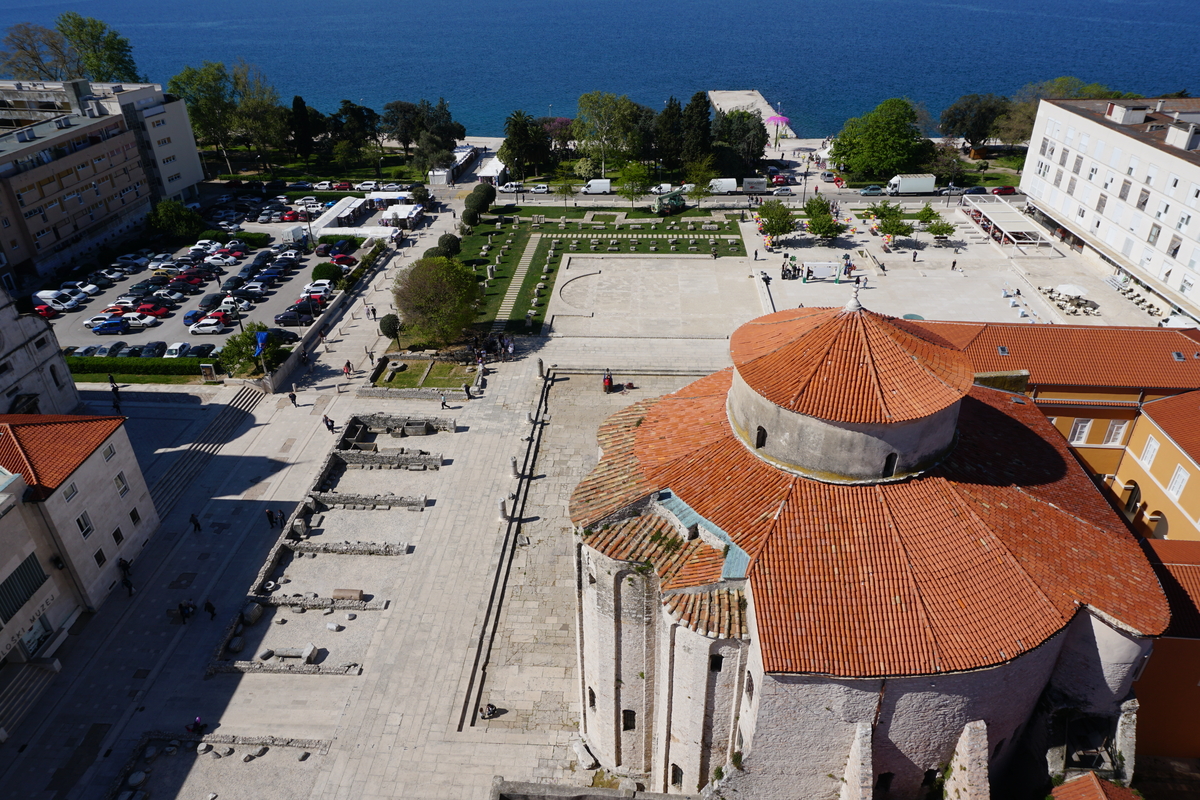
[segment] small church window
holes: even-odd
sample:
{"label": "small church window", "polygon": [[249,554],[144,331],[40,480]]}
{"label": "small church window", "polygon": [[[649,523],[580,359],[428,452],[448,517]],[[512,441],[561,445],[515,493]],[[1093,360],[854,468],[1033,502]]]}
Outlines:
{"label": "small church window", "polygon": [[589,687],[588,692],[588,702],[589,708],[594,709],[596,708],[596,698],[595,693],[593,689]]}
{"label": "small church window", "polygon": [[754,682],[752,676],[748,671],[746,675],[745,691],[749,699],[752,700],[754,692]]}
{"label": "small church window", "polygon": [[897,453],[890,453],[885,460],[882,477],[887,478],[893,477],[895,473],[898,457]]}
{"label": "small church window", "polygon": [[627,731],[631,731],[636,729],[636,711],[627,709],[622,711],[622,730]]}
{"label": "small church window", "polygon": [[756,431],[755,444],[756,449],[760,449],[765,446],[767,439],[767,433],[764,427],[758,426]]}
{"label": "small church window", "polygon": [[710,672],[718,673],[722,671],[724,657],[719,654],[712,654],[710,657]]}
{"label": "small church window", "polygon": [[671,783],[673,786],[682,787],[683,783],[683,771],[681,767],[676,764],[671,764]]}

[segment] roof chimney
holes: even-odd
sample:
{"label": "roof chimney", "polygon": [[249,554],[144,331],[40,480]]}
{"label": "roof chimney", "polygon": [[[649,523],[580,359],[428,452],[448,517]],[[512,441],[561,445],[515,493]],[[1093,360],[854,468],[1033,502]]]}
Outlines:
{"label": "roof chimney", "polygon": [[1155,104],[1155,112],[1158,113],[1162,112],[1165,101],[1164,99],[1158,99]]}

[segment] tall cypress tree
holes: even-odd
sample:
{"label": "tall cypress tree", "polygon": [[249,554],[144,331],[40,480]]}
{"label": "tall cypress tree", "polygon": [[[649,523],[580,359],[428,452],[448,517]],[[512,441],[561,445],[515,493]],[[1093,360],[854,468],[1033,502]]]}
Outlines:
{"label": "tall cypress tree", "polygon": [[682,134],[682,110],[679,101],[672,96],[668,100],[664,109],[657,117],[655,122],[657,151],[664,167],[669,170],[678,169],[682,164],[683,139]]}
{"label": "tall cypress tree", "polygon": [[314,143],[310,123],[309,110],[303,98],[298,95],[293,98],[291,117],[291,121],[293,145],[297,153],[304,161],[306,169],[314,148]]}
{"label": "tall cypress tree", "polygon": [[706,91],[695,93],[682,111],[682,159],[685,164],[699,161],[712,152],[712,134],[710,116],[710,107]]}

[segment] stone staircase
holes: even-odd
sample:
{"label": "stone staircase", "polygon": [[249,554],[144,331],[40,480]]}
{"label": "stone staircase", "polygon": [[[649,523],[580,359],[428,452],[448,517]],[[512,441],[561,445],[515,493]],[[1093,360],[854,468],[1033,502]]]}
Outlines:
{"label": "stone staircase", "polygon": [[4,742],[10,736],[30,710],[34,707],[41,695],[58,672],[49,665],[29,662],[20,666],[16,675],[0,694],[0,742]]}
{"label": "stone staircase", "polygon": [[237,393],[231,402],[227,404],[191,444],[160,477],[150,491],[160,518],[164,518],[208,462],[223,446],[235,430],[248,416],[265,395],[258,389],[246,386]]}
{"label": "stone staircase", "polygon": [[508,289],[498,311],[492,327],[492,332],[501,332],[506,327],[520,294],[523,282],[541,237],[539,233],[532,233],[521,257],[518,263]]}

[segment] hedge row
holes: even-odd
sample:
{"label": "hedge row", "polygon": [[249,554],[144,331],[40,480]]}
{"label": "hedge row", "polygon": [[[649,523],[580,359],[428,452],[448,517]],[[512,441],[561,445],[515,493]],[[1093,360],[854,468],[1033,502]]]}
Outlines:
{"label": "hedge row", "polygon": [[340,241],[347,240],[353,242],[353,248],[345,253],[347,254],[356,251],[361,247],[366,240],[365,237],[338,235],[325,235],[318,238],[318,244],[335,244]]}
{"label": "hedge row", "polygon": [[272,237],[269,233],[242,231],[233,234],[220,230],[212,229],[201,232],[199,239],[208,239],[224,243],[236,238],[243,241],[252,248],[259,248],[268,246],[271,242]]}
{"label": "hedge row", "polygon": [[383,240],[378,240],[370,252],[362,257],[356,267],[339,282],[338,288],[344,291],[352,287],[372,268],[387,246],[387,242]]}
{"label": "hedge row", "polygon": [[215,363],[213,358],[157,358],[81,357],[71,356],[66,359],[69,370],[76,374],[105,374],[110,373],[152,375],[200,375],[200,363]]}

